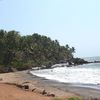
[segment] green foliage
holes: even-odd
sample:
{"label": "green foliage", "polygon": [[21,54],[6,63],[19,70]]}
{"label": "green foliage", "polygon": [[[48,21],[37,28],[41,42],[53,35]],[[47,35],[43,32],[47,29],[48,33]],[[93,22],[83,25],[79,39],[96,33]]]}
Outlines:
{"label": "green foliage", "polygon": [[80,98],[69,98],[66,100],[83,100]]}
{"label": "green foliage", "polygon": [[8,32],[4,30],[0,30],[0,65],[2,65],[6,67],[12,67],[22,70],[20,69],[25,69],[37,66],[41,67],[43,65],[47,66],[48,68],[53,64],[58,63],[62,60],[64,61],[73,58],[73,54],[75,51],[74,47],[70,48],[68,44],[65,46],[60,46],[59,42],[56,40],[52,40],[48,37],[40,35],[37,33],[32,34],[34,35],[21,36],[19,33],[19,32],[13,30]]}

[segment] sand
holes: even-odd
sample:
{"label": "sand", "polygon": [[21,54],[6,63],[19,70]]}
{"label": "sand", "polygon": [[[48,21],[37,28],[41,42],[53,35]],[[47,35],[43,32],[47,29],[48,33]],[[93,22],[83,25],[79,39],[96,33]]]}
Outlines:
{"label": "sand", "polygon": [[[20,72],[8,73],[0,74],[0,100],[50,100],[53,98],[57,97],[62,98],[77,97],[81,97],[85,99],[92,98],[96,98],[100,99],[100,90],[93,89],[89,88],[78,87],[74,86],[71,84],[67,84],[54,81],[50,80],[49,80],[35,76],[30,74],[29,71],[18,71]],[[13,85],[7,85],[9,84],[18,84],[22,85],[25,84],[29,85],[29,89],[30,90],[26,91]],[[45,90],[46,92],[47,93],[46,95],[41,94],[41,90],[42,91]],[[48,93],[49,94],[53,94],[55,97],[51,96],[53,95],[47,96]],[[32,91],[32,89],[36,89],[36,91]],[[9,92],[10,89],[10,94]],[[2,96],[2,99],[1,98]]]}
{"label": "sand", "polygon": [[51,100],[52,98],[44,96],[43,95],[37,94],[33,92],[25,91],[21,89],[16,87],[16,86],[4,84],[0,84],[0,100]]}

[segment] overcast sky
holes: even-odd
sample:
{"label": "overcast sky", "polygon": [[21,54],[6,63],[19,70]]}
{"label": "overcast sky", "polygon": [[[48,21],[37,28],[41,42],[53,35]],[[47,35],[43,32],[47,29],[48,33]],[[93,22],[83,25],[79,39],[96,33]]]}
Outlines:
{"label": "overcast sky", "polygon": [[15,29],[13,30],[20,31],[21,36],[22,35],[25,35],[34,33],[34,32],[51,37],[53,39],[57,39],[60,43],[62,45],[69,44],[70,46],[74,46],[76,49],[76,53],[75,55],[79,57],[98,56],[100,56],[100,45],[99,47],[100,41],[100,0],[0,0],[0,29],[11,30]]}

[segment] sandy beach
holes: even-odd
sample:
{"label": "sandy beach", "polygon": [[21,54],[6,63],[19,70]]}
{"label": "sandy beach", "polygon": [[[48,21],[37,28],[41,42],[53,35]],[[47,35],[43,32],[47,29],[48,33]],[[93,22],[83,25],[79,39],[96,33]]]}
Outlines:
{"label": "sandy beach", "polygon": [[[70,84],[67,84],[54,81],[50,80],[49,80],[35,76],[30,74],[29,71],[19,71],[21,72],[8,73],[0,74],[0,98],[1,96],[0,100],[51,100],[53,98],[57,97],[61,98],[78,97],[82,97],[84,99],[92,98],[96,98],[100,99],[100,90],[93,89],[89,88],[77,87]],[[25,86],[29,86],[28,89],[25,89],[24,85]],[[23,86],[20,88],[18,88],[18,86]],[[11,90],[11,92],[8,91]]]}
{"label": "sandy beach", "polygon": [[30,91],[25,91],[21,89],[16,87],[16,86],[4,84],[0,84],[0,100],[50,100],[53,98],[47,97],[36,93],[28,92]]}

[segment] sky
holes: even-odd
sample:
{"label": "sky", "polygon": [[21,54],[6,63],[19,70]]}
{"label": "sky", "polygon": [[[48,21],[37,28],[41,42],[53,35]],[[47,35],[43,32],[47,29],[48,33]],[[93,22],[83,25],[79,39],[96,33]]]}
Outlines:
{"label": "sky", "polygon": [[78,57],[85,57],[96,56],[100,56],[100,48],[99,44],[100,42],[100,0],[0,0],[0,29],[3,29],[8,31],[13,30],[19,31],[21,35],[29,35],[34,33],[38,33],[42,35],[45,35],[49,37],[54,40],[56,39],[61,43],[59,44],[64,45],[68,44],[71,46],[75,47],[76,51],[75,56]]}

